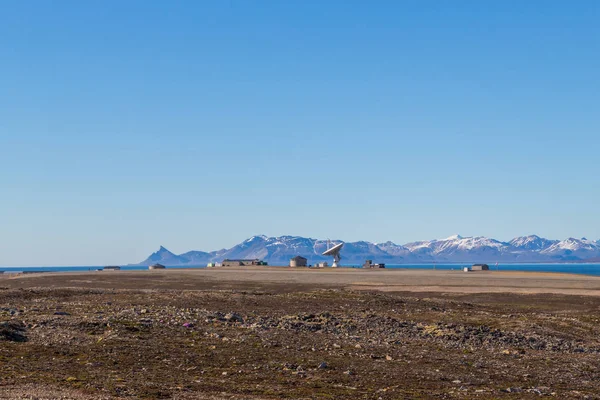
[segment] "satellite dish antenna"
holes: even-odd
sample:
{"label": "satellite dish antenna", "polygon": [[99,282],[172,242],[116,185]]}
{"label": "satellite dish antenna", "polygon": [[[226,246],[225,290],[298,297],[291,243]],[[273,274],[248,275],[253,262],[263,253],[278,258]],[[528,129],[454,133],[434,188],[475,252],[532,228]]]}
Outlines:
{"label": "satellite dish antenna", "polygon": [[340,267],[339,262],[341,259],[340,251],[344,244],[343,242],[342,242],[330,248],[328,244],[328,249],[322,254],[328,256],[333,256],[334,260],[334,261],[332,265],[333,268],[338,267]]}

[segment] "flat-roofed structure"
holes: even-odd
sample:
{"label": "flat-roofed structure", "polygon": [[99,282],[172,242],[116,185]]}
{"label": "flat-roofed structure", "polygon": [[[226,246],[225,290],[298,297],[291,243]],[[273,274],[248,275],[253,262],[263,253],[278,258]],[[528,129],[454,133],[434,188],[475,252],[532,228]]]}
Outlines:
{"label": "flat-roofed structure", "polygon": [[489,265],[487,264],[473,264],[471,267],[471,271],[485,271],[489,270]]}
{"label": "flat-roofed structure", "polygon": [[292,267],[306,267],[308,264],[308,259],[301,256],[296,256],[292,258],[291,257],[289,266]]}
{"label": "flat-roofed structure", "polygon": [[225,267],[228,266],[244,266],[263,265],[267,265],[267,263],[261,260],[257,259],[226,259],[220,264]]}
{"label": "flat-roofed structure", "polygon": [[115,271],[121,270],[121,267],[119,266],[106,266],[105,265],[104,270]]}
{"label": "flat-roofed structure", "polygon": [[372,260],[366,260],[364,264],[363,263],[363,268],[371,269],[384,268],[385,268],[385,264],[383,263],[373,263]]}

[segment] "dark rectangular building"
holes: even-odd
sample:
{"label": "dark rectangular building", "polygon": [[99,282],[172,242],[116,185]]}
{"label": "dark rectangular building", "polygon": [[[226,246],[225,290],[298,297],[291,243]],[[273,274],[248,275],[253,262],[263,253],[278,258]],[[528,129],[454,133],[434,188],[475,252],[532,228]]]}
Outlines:
{"label": "dark rectangular building", "polygon": [[267,265],[267,263],[261,260],[257,259],[224,259],[221,265],[225,267],[226,266],[242,266],[263,265]]}

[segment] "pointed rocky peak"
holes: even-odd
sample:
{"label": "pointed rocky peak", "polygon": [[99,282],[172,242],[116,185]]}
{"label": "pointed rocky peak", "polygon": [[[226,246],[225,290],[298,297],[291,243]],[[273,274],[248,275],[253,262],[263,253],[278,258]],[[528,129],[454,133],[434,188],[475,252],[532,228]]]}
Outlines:
{"label": "pointed rocky peak", "polygon": [[147,259],[138,264],[143,265],[151,265],[155,263],[159,263],[163,265],[169,265],[167,266],[184,264],[188,261],[185,257],[181,257],[176,255],[163,246],[160,246],[158,250],[150,255]]}
{"label": "pointed rocky peak", "polygon": [[152,254],[161,255],[174,255],[174,253],[173,253],[169,250],[163,246],[161,245],[159,249],[159,250]]}

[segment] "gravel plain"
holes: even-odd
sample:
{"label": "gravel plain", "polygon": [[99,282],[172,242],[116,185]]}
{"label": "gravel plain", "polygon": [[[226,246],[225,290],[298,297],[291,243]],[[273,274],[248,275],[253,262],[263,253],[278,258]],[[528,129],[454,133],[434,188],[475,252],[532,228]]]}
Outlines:
{"label": "gravel plain", "polygon": [[214,269],[26,275],[0,278],[0,399],[114,399],[118,398],[179,399],[395,399],[435,398],[444,399],[548,398],[600,399],[600,303],[598,278],[563,274],[476,273],[468,274],[456,271],[385,271],[337,270],[318,271],[267,268],[245,269]]}

